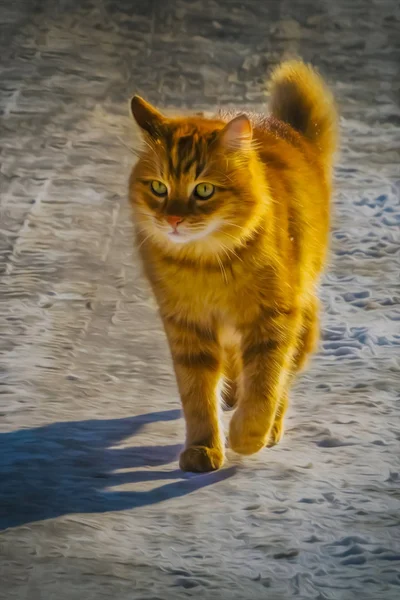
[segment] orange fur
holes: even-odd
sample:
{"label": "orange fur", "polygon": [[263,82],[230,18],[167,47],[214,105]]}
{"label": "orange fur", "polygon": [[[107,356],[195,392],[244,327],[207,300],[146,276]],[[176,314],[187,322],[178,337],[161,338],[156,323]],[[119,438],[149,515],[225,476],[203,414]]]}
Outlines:
{"label": "orange fur", "polygon": [[[219,423],[217,389],[222,377],[229,383],[222,395],[228,404],[237,406],[230,423],[229,446],[238,453],[249,454],[280,441],[290,382],[314,347],[318,333],[318,309],[316,287],[324,263],[328,238],[332,159],[336,141],[336,113],[331,95],[316,72],[301,62],[288,62],[277,68],[271,79],[271,116],[220,114],[217,118],[191,117],[167,118],[139,97],[132,98],[132,113],[144,134],[145,146],[130,178],[130,195],[137,238],[145,269],[157,300],[170,346],[187,426],[186,445],[179,462],[184,470],[205,471],[220,468],[224,459],[224,442]],[[205,182],[214,186],[214,193],[207,201],[196,197],[195,185]],[[166,190],[163,197],[156,196],[151,183],[154,179],[158,190]],[[174,233],[170,224],[181,221]]]}

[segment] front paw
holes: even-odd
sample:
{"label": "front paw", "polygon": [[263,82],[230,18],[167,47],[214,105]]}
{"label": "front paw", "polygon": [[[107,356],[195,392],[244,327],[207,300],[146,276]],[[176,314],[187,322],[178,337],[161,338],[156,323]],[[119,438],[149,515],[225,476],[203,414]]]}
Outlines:
{"label": "front paw", "polygon": [[190,446],[181,453],[179,462],[181,470],[192,472],[205,472],[214,471],[222,467],[224,460],[224,451],[218,448],[211,448],[204,446]]}
{"label": "front paw", "polygon": [[262,449],[266,445],[269,435],[269,428],[264,426],[260,419],[251,418],[243,413],[238,409],[231,419],[229,434],[229,447],[239,454],[248,455],[256,453]]}

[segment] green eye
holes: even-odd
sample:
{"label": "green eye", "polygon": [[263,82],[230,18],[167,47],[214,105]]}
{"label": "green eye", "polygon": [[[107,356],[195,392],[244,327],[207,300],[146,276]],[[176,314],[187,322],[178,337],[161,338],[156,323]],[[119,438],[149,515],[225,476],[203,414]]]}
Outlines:
{"label": "green eye", "polygon": [[195,188],[194,193],[196,197],[202,200],[206,200],[210,198],[214,193],[215,189],[214,185],[213,185],[209,183],[199,183]]}
{"label": "green eye", "polygon": [[157,180],[153,180],[150,185],[151,187],[152,192],[157,196],[162,197],[167,195],[167,187],[161,182]]}

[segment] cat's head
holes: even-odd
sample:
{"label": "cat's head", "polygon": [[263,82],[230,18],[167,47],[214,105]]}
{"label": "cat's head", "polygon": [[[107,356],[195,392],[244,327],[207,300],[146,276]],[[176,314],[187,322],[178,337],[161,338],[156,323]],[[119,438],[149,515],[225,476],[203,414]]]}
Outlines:
{"label": "cat's head", "polygon": [[198,116],[193,117],[167,118],[140,97],[136,96],[131,101],[132,115],[142,131],[144,146],[131,177],[131,200],[134,206],[137,225],[143,236],[147,236],[154,242],[168,249],[189,248],[213,252],[216,248],[229,249],[250,235],[258,217],[265,193],[265,183],[252,142],[252,126],[247,116],[239,115],[227,123]]}

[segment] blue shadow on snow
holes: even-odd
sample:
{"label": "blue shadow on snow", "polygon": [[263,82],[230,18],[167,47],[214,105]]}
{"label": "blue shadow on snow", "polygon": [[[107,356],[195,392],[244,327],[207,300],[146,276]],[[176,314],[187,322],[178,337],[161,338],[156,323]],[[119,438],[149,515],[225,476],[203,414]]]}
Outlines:
{"label": "blue shadow on snow", "polygon": [[[143,426],[151,422],[176,420],[180,415],[180,410],[167,410],[128,418],[55,423],[46,426],[0,434],[0,530],[68,514],[81,513],[98,513],[131,509],[159,503],[171,498],[183,496],[234,475],[234,468],[201,475],[185,474],[178,469],[170,470],[128,470],[133,468],[162,466],[175,461],[180,449],[179,445],[115,447],[125,439],[138,433]],[[149,491],[112,491],[110,488],[128,483],[174,480]],[[115,472],[123,469],[127,471]]]}

